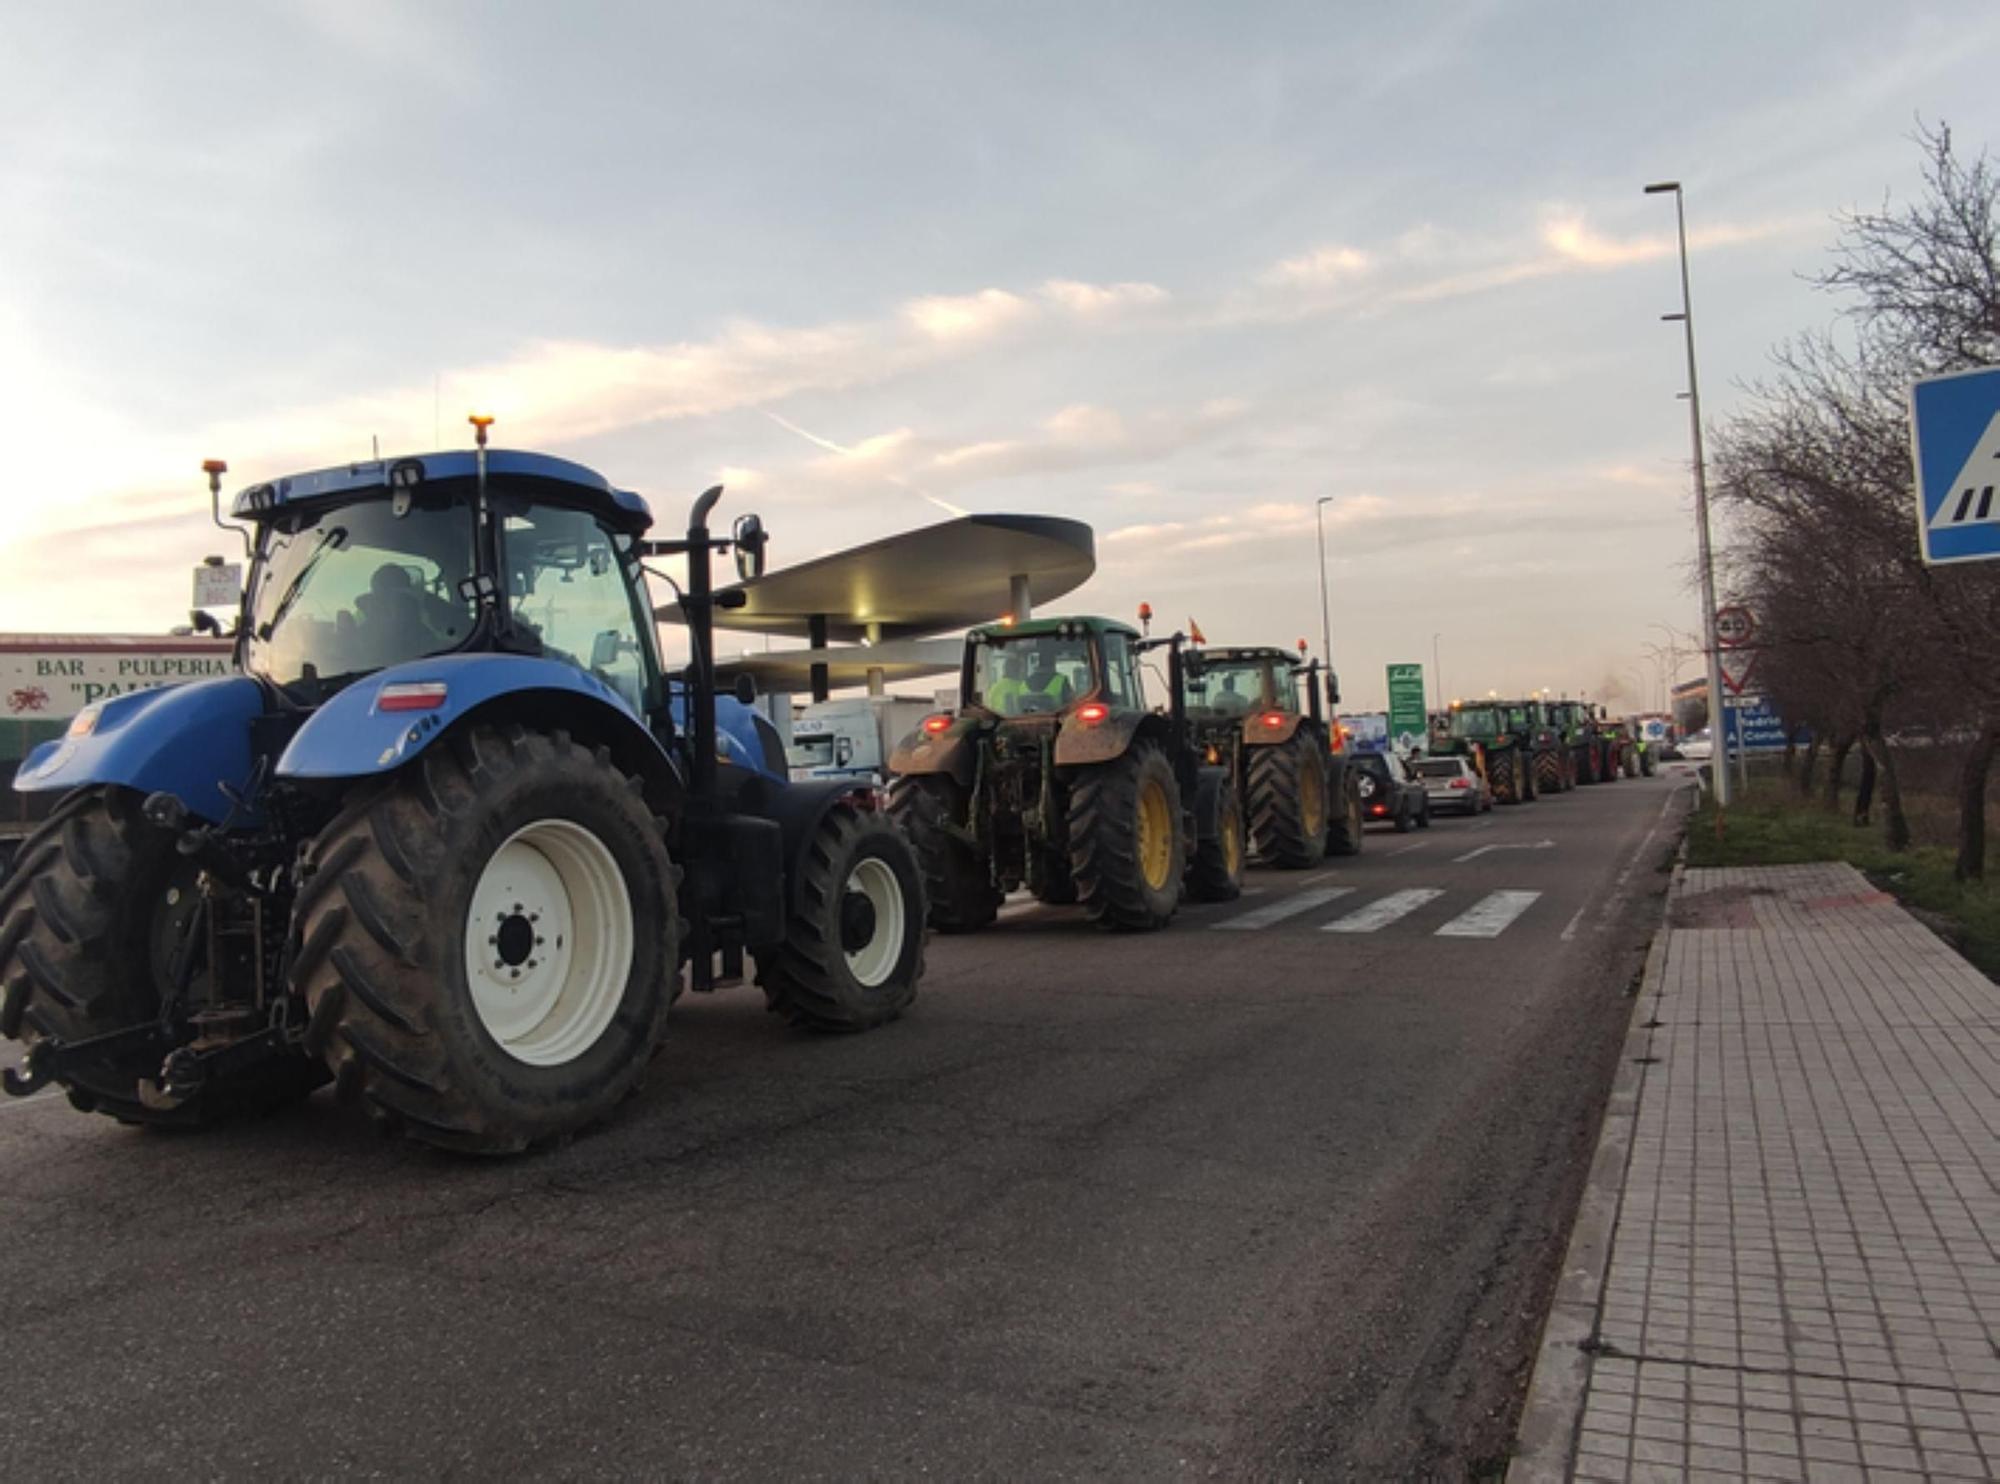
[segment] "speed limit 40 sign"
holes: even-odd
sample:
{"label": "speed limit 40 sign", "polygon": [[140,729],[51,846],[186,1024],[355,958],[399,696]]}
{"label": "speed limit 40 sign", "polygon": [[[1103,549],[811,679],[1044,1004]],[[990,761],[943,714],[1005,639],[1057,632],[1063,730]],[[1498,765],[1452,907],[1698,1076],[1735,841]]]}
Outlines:
{"label": "speed limit 40 sign", "polygon": [[1735,648],[1748,644],[1756,630],[1750,609],[1739,605],[1732,605],[1718,610],[1715,616],[1715,630],[1718,644],[1724,648]]}

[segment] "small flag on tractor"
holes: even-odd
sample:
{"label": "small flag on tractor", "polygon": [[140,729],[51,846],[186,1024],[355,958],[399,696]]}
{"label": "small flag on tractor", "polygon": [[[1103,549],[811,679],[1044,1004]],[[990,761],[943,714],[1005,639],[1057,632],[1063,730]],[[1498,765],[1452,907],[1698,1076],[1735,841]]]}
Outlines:
{"label": "small flag on tractor", "polygon": [[1192,642],[1196,644],[1206,644],[1206,639],[1198,624],[1191,616],[1189,622],[1189,631]]}

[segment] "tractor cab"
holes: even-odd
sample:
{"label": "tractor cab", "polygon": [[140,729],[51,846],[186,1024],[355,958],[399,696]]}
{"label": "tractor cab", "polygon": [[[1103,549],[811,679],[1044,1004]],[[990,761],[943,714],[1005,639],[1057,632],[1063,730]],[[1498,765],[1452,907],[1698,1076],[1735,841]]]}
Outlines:
{"label": "tractor cab", "polygon": [[962,702],[965,709],[983,711],[1004,724],[1030,717],[1061,716],[1087,702],[1097,703],[1096,720],[1112,711],[1142,713],[1147,708],[1137,661],[1139,635],[1123,626],[1097,619],[1060,619],[974,629],[968,634],[962,681]]}

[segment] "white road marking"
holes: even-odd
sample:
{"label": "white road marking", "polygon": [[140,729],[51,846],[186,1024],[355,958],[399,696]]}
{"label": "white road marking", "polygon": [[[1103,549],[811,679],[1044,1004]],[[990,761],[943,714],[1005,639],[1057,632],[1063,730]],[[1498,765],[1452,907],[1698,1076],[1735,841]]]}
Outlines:
{"label": "white road marking", "polygon": [[1442,889],[1417,888],[1398,891],[1325,925],[1320,931],[1350,933],[1374,932],[1443,895]]}
{"label": "white road marking", "polygon": [[55,1089],[46,1089],[22,1099],[8,1099],[0,1102],[0,1112],[17,1111],[31,1107],[39,1103],[52,1104],[56,1102]]}
{"label": "white road marking", "polygon": [[1436,930],[1435,936],[1470,938],[1496,938],[1539,899],[1542,893],[1538,891],[1502,890],[1489,894],[1471,908]]}
{"label": "white road marking", "polygon": [[1336,874],[1334,871],[1321,871],[1298,879],[1296,885],[1300,887],[1307,887],[1312,886]]}
{"label": "white road marking", "polygon": [[[1634,871],[1657,835],[1681,789],[1677,787],[1669,792],[1654,823],[1640,843],[1617,878],[1601,909],[1597,931],[1605,931]],[[1699,800],[1699,783],[1695,789]]]}
{"label": "white road marking", "polygon": [[1284,896],[1251,911],[1212,925],[1214,930],[1252,930],[1264,928],[1285,919],[1322,906],[1353,891],[1349,886],[1303,891]]}
{"label": "white road marking", "polygon": [[1413,843],[1389,852],[1389,856],[1397,856],[1426,847],[1431,841],[1426,840]]}
{"label": "white road marking", "polygon": [[1454,858],[1454,863],[1462,863],[1470,861],[1486,853],[1512,849],[1531,850],[1553,849],[1556,842],[1546,839],[1534,842],[1504,843],[1481,846],[1459,857]]}
{"label": "white road marking", "polygon": [[1590,908],[1587,902],[1583,907],[1579,908],[1561,934],[1561,941],[1567,942],[1573,940],[1579,925]]}

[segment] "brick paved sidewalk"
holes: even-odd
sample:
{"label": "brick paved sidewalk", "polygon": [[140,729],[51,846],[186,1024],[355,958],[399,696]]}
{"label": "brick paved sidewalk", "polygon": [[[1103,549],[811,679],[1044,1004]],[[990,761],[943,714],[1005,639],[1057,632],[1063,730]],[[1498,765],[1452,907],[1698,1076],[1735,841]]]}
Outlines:
{"label": "brick paved sidewalk", "polygon": [[[1622,1195],[1598,1191],[1601,1228],[1615,1208],[1607,1262],[1592,1252],[1588,1193],[1563,1290],[1573,1300],[1583,1279],[1596,1294],[1595,1313],[1572,1302],[1569,1331],[1552,1315],[1512,1477],[1604,1480],[1701,1478],[1806,1480],[2000,1478],[2000,990],[1848,866],[1687,871],[1676,883],[1626,1053],[1640,1070],[1607,1124],[1593,1185],[1613,1189],[1627,1139]],[[1595,1322],[1579,1368],[1576,1338]]]}

